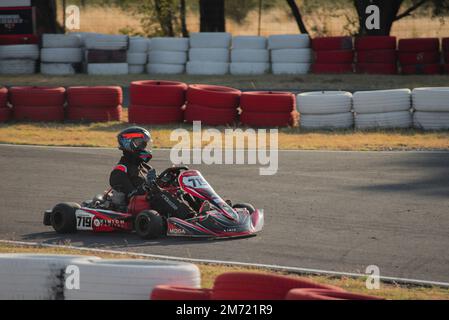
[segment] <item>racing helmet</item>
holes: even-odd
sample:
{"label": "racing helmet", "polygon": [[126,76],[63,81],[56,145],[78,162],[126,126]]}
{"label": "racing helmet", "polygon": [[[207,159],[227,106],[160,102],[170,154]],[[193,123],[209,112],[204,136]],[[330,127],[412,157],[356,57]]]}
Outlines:
{"label": "racing helmet", "polygon": [[152,157],[152,140],[151,135],[149,131],[143,128],[139,127],[130,127],[120,132],[117,136],[118,143],[119,145],[119,149],[125,152],[133,155],[137,157],[147,163]]}

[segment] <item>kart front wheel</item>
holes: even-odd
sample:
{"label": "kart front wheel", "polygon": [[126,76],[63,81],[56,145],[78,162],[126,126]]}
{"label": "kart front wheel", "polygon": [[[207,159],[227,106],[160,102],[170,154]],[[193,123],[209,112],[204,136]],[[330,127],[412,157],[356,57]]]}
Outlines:
{"label": "kart front wheel", "polygon": [[57,205],[53,208],[50,220],[52,226],[57,233],[73,233],[77,231],[76,222],[76,210],[80,208],[79,204],[73,203],[62,203]]}
{"label": "kart front wheel", "polygon": [[256,211],[255,210],[254,206],[248,203],[238,203],[233,206],[233,208],[244,208],[248,210],[250,214],[252,214]]}
{"label": "kart front wheel", "polygon": [[136,232],[141,238],[146,239],[154,239],[158,238],[162,236],[164,232],[164,223],[163,219],[159,214],[159,213],[153,210],[147,210],[149,211],[144,211],[138,214],[136,218],[134,223],[134,227]]}

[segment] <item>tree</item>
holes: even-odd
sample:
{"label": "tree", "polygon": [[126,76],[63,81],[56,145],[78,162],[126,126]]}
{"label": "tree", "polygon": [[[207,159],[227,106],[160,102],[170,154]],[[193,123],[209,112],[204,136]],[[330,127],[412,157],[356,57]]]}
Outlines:
{"label": "tree", "polygon": [[[431,8],[434,16],[437,16],[449,11],[449,0],[413,0],[409,1],[401,0],[352,0],[357,12],[359,23],[359,35],[389,35],[393,26],[394,22],[409,16],[413,14],[417,10],[425,6]],[[371,5],[376,5],[379,9],[380,15],[379,19],[380,25],[380,29],[368,29],[365,22],[369,15],[366,12],[366,8]],[[401,6],[407,5],[409,6],[401,11]]]}
{"label": "tree", "polygon": [[57,5],[55,0],[32,0],[32,4],[36,9],[36,22],[37,32],[41,34],[42,33],[58,33],[63,32],[63,28],[59,24],[57,21]]}
{"label": "tree", "polygon": [[295,19],[299,29],[301,33],[309,34],[308,33],[307,29],[303,21],[302,16],[300,12],[299,8],[296,3],[295,0],[287,0],[287,2],[290,8]]}
{"label": "tree", "polygon": [[200,8],[200,32],[224,32],[226,28],[225,25],[225,0],[199,0]]}

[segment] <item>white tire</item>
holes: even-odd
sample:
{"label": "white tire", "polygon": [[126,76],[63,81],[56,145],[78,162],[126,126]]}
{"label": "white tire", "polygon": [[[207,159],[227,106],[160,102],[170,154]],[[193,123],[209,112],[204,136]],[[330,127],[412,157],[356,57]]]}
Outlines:
{"label": "white tire", "polygon": [[128,36],[120,35],[115,35],[93,34],[87,36],[85,40],[85,45],[87,49],[110,50],[119,50],[128,49],[129,39],[128,41]]}
{"label": "white tire", "polygon": [[222,63],[231,61],[230,60],[230,53],[228,49],[214,48],[194,48],[189,50],[189,61],[206,62],[222,62]]}
{"label": "white tire", "polygon": [[378,113],[402,111],[408,111],[411,107],[411,91],[408,89],[393,89],[391,90],[358,91],[353,94],[353,101],[354,109],[358,114],[367,113]]}
{"label": "white tire", "polygon": [[449,130],[449,112],[428,112],[416,111],[413,116],[414,127],[419,129],[428,130]]}
{"label": "white tire", "polygon": [[232,48],[235,49],[266,49],[267,47],[267,40],[265,37],[259,36],[236,36],[232,38]]}
{"label": "white tire", "polygon": [[125,75],[129,73],[128,67],[128,63],[91,63],[87,65],[87,73],[90,75]]}
{"label": "white tire", "polygon": [[297,96],[297,109],[300,114],[327,114],[346,113],[351,111],[352,103],[352,94],[348,92],[340,91],[321,91],[319,92],[312,92],[302,93]]}
{"label": "white tire", "polygon": [[307,74],[309,71],[310,67],[310,63],[272,63],[272,73],[276,75],[288,75]]}
{"label": "white tire", "polygon": [[435,112],[449,112],[449,87],[431,87],[427,88],[417,88],[412,91],[412,95],[413,105],[414,109],[418,111]]}
{"label": "white tire", "polygon": [[149,50],[164,51],[181,51],[185,52],[189,50],[189,39],[187,38],[181,38],[161,37],[155,37],[157,38],[152,38],[150,43]]}
{"label": "white tire", "polygon": [[187,61],[187,52],[181,51],[152,51],[154,50],[150,51],[148,55],[148,59],[151,64],[185,64]]}
{"label": "white tire", "polygon": [[190,33],[190,48],[230,48],[231,44],[232,37],[230,33],[222,32],[199,32],[195,33]]}
{"label": "white tire", "polygon": [[290,35],[275,35],[269,36],[268,41],[268,49],[293,49],[310,48],[310,39],[308,35],[304,34],[292,34]]}
{"label": "white tire", "polygon": [[0,47],[0,59],[10,59],[17,60],[21,59],[38,60],[39,58],[39,49],[38,45],[4,45]]}
{"label": "white tire", "polygon": [[34,60],[0,60],[0,74],[9,74],[13,75],[13,74],[17,75],[26,74],[34,74],[36,71],[36,61]]}
{"label": "white tire", "polygon": [[80,290],[66,290],[64,299],[71,300],[148,300],[153,289],[159,285],[164,285],[185,286],[199,288],[201,279],[198,267],[190,263],[158,261],[152,260],[100,260],[96,261],[81,261],[75,265],[79,268],[80,280]]}
{"label": "white tire", "polygon": [[131,53],[147,53],[149,49],[149,42],[147,38],[139,37],[131,37],[129,40],[129,45],[128,52]]}
{"label": "white tire", "polygon": [[85,47],[85,42],[87,37],[93,35],[99,35],[98,33],[88,32],[71,32],[73,33],[69,33],[69,35],[76,36],[80,39],[80,43],[81,47]]}
{"label": "white tire", "polygon": [[231,62],[239,62],[262,63],[266,63],[270,62],[269,51],[265,49],[233,49],[231,52]]}
{"label": "white tire", "polygon": [[77,72],[76,71],[74,67],[73,64],[55,63],[41,63],[40,68],[40,70],[41,74],[50,75],[73,75]]}
{"label": "white tire", "polygon": [[308,129],[344,129],[353,127],[354,123],[354,117],[352,112],[344,112],[346,113],[326,114],[313,115],[309,114],[302,114],[300,117],[300,127]]}
{"label": "white tire", "polygon": [[233,75],[260,75],[268,73],[270,69],[270,64],[268,63],[260,63],[240,62],[234,62],[230,64],[230,73]]}
{"label": "white tire", "polygon": [[194,61],[192,62],[188,62],[186,66],[186,68],[187,74],[194,75],[224,75],[229,73],[229,63],[211,62],[204,62]]}
{"label": "white tire", "polygon": [[82,45],[80,37],[76,35],[70,34],[43,34],[42,39],[42,47],[45,48],[78,48]]}
{"label": "white tire", "polygon": [[41,51],[41,61],[51,63],[78,63],[82,62],[83,58],[83,52],[81,48],[43,48]]}
{"label": "white tire", "polygon": [[378,129],[401,128],[410,128],[412,125],[412,116],[411,112],[407,111],[400,111],[398,112],[375,113],[361,114],[355,114],[355,127],[358,129]]}
{"label": "white tire", "polygon": [[147,57],[148,59],[147,53],[134,53],[128,52],[127,55],[127,60],[128,64],[137,65],[145,65],[147,62]]}
{"label": "white tire", "polygon": [[312,60],[312,49],[278,49],[271,51],[271,61],[274,63],[310,63]]}
{"label": "white tire", "polygon": [[168,74],[166,75],[183,74],[185,71],[185,65],[183,64],[153,64],[151,63],[147,65],[147,73],[152,74]]}
{"label": "white tire", "polygon": [[131,65],[131,63],[128,67],[128,70],[129,74],[141,74],[145,72],[145,65]]}

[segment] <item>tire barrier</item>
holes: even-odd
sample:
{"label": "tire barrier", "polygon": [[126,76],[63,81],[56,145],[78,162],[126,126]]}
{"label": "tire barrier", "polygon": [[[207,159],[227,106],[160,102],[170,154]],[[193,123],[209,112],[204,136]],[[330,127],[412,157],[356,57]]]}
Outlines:
{"label": "tire barrier", "polygon": [[121,87],[108,86],[99,86],[95,87],[69,87],[67,90],[67,119],[71,121],[105,122],[112,121],[120,121],[122,113],[123,95]]}
{"label": "tire barrier", "polygon": [[442,41],[442,49],[443,59],[444,63],[443,68],[444,73],[447,74],[449,73],[449,38],[443,38]]}
{"label": "tire barrier", "polygon": [[312,51],[310,48],[310,39],[308,35],[300,34],[298,35],[273,35],[268,38],[268,47],[271,51],[272,71],[273,74],[308,74],[312,60]]}
{"label": "tire barrier", "polygon": [[231,75],[258,75],[267,73],[270,68],[270,54],[267,48],[267,41],[265,37],[251,36],[238,36],[233,38],[232,45],[230,71]]}
{"label": "tire barrier", "polygon": [[413,38],[411,39],[400,39],[398,43],[398,56],[402,71],[403,74],[437,74],[441,73],[440,58],[440,51],[439,53],[440,46],[438,38]]}
{"label": "tire barrier", "polygon": [[129,74],[140,74],[144,73],[148,60],[148,53],[150,41],[146,38],[142,37],[131,37],[129,40],[129,46],[127,56],[128,70]]}
{"label": "tire barrier", "polygon": [[411,106],[411,91],[408,89],[394,89],[390,90],[360,91],[353,94],[353,103],[355,114],[355,125],[357,129],[390,128],[409,128],[412,124],[412,114],[410,110]]}
{"label": "tire barrier", "polygon": [[294,121],[295,97],[291,92],[272,92],[268,91],[266,92],[243,92],[240,99],[240,107],[242,111],[240,119],[243,125],[252,126],[256,127],[261,126],[275,127],[276,126],[292,126]]}
{"label": "tire barrier", "polygon": [[187,60],[187,53],[189,49],[189,40],[185,38],[178,38],[161,37],[157,38],[153,38],[150,43],[150,49],[148,59],[149,63],[147,66],[147,72],[150,74],[181,74],[185,72],[185,67]]}
{"label": "tire barrier", "polygon": [[312,73],[349,73],[353,72],[353,65],[354,55],[352,39],[351,37],[321,37],[312,39],[312,48],[314,51],[314,62],[312,66]]}
{"label": "tire barrier", "polygon": [[[94,257],[54,255],[8,254],[1,254],[0,259],[0,299],[5,300],[19,299],[38,300],[147,300],[154,288],[160,285],[184,286],[195,288],[199,287],[200,281],[200,274],[198,269],[195,265],[187,263],[173,262],[133,260],[105,260]],[[70,274],[79,274],[79,287],[73,288],[77,281],[70,282]]]}
{"label": "tire barrier", "polygon": [[7,104],[8,98],[8,90],[5,88],[0,87],[0,123],[3,123],[9,121],[11,118],[12,113],[10,108],[9,108]]}
{"label": "tire barrier", "polygon": [[340,291],[321,289],[292,289],[286,294],[285,300],[386,300],[383,298],[379,297]]}
{"label": "tire barrier", "polygon": [[0,46],[5,45],[16,45],[31,44],[35,44],[35,45],[39,44],[40,39],[37,35],[31,34],[22,34],[18,35],[0,35]]}
{"label": "tire barrier", "polygon": [[161,285],[154,288],[150,296],[150,300],[165,300],[180,301],[185,300],[189,301],[200,300],[210,300],[212,289],[202,289],[187,287],[182,287],[165,285]]}
{"label": "tire barrier", "polygon": [[209,33],[205,32],[206,33],[190,33],[190,41],[189,60],[187,63],[186,68],[187,74],[196,75],[223,75],[229,73],[230,52],[231,40],[232,36],[228,33],[219,33],[213,32]]}
{"label": "tire barrier", "polygon": [[65,88],[59,87],[13,87],[9,89],[9,94],[10,102],[13,108],[13,116],[14,120],[22,121],[43,122],[64,121]]}
{"label": "tire barrier", "polygon": [[352,107],[352,94],[348,92],[330,91],[325,91],[321,92],[316,92],[302,93],[297,96],[297,109],[301,115],[300,120],[300,126],[309,129],[345,129],[353,127],[354,123],[354,117],[351,111]]}
{"label": "tire barrier", "polygon": [[190,85],[187,90],[186,102],[187,101],[184,119],[188,122],[199,121],[209,125],[224,125],[233,124],[236,120],[238,112],[237,111],[241,94],[241,91],[231,88],[221,86],[205,85]]}
{"label": "tire barrier", "polygon": [[436,130],[449,129],[449,87],[442,87],[440,88],[417,88],[412,91],[412,95],[413,107],[415,111],[413,122],[415,127],[424,130]]}
{"label": "tire barrier", "polygon": [[84,41],[86,50],[87,73],[90,75],[124,75],[129,73],[129,70],[127,58],[127,52],[130,40],[128,36],[120,35],[87,34]]}
{"label": "tire barrier", "polygon": [[80,69],[81,62],[83,61],[83,51],[81,47],[81,41],[79,37],[74,35],[50,34],[44,34],[42,37],[41,62],[40,70],[42,74],[51,75],[72,75],[76,73],[76,71]]}
{"label": "tire barrier", "polygon": [[363,36],[355,38],[356,59],[355,72],[362,74],[397,74],[397,64],[396,41],[396,37],[386,36]]}
{"label": "tire barrier", "polygon": [[167,81],[153,81],[136,81],[131,83],[130,90],[129,122],[140,124],[157,124],[180,123],[183,119],[183,112],[182,107],[185,105],[187,85],[181,82]]}
{"label": "tire barrier", "polygon": [[36,72],[36,62],[39,58],[39,48],[37,44],[19,44],[15,45],[0,45],[0,74],[8,74],[17,75],[28,74],[32,74]]}

